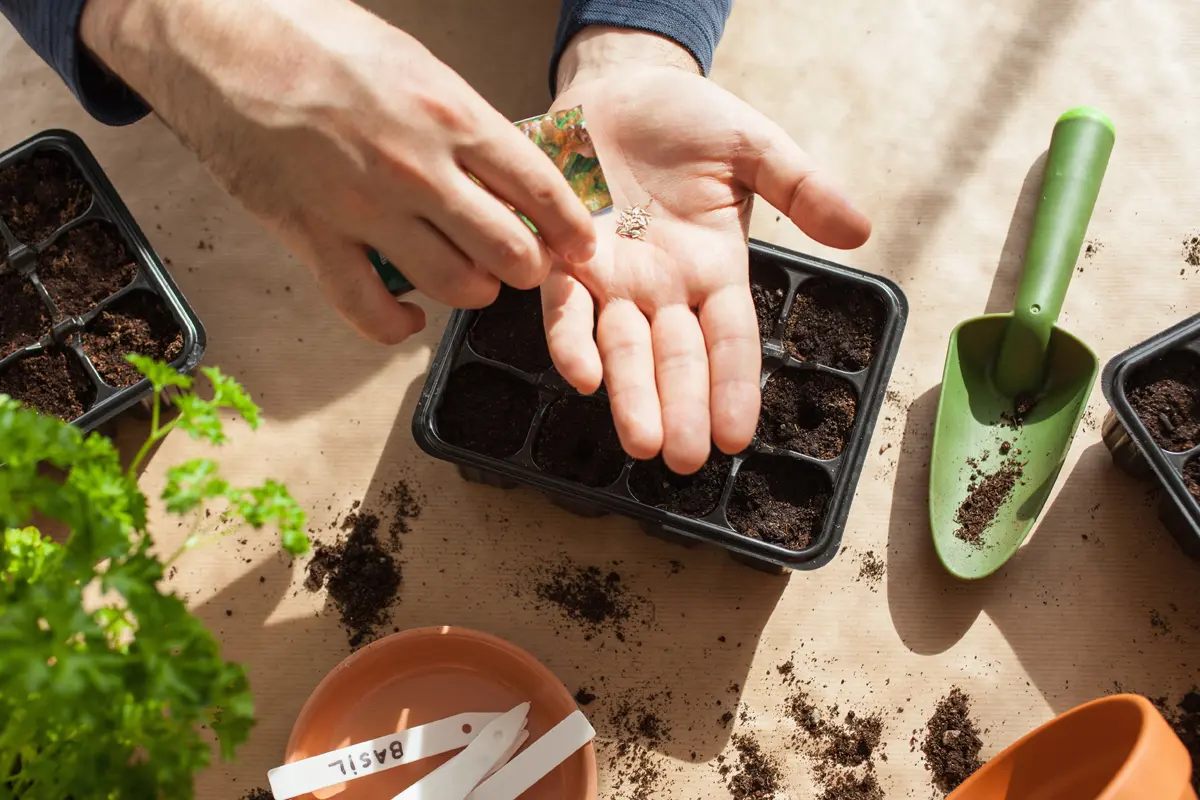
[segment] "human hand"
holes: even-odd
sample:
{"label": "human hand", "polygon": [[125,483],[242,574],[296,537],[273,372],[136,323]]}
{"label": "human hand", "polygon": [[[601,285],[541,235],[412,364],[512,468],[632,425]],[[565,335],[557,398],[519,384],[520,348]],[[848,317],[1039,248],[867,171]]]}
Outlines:
{"label": "human hand", "polygon": [[[585,30],[571,43],[559,66],[559,91],[553,109],[581,105],[614,201],[615,211],[598,221],[599,239],[596,256],[589,262],[553,270],[541,290],[548,343],[557,370],[580,392],[591,393],[604,381],[623,448],[635,458],[648,459],[661,452],[671,470],[688,475],[704,465],[713,443],[730,455],[746,448],[754,436],[760,409],[761,347],[748,277],[748,225],[754,194],[760,194],[815,240],[837,248],[855,248],[867,241],[871,225],[816,172],[814,163],[776,124],[702,76],[687,50],[649,33],[599,28]],[[621,208],[647,205],[652,217],[644,240],[627,239],[614,233]],[[597,304],[599,313],[593,342],[593,319]]]}
{"label": "human hand", "polygon": [[[551,161],[457,75],[415,40],[347,0],[88,0],[81,23],[81,38],[97,57],[135,90],[200,158],[223,186],[269,226],[307,263],[333,305],[359,332],[381,343],[396,343],[425,326],[423,310],[389,295],[367,259],[366,246],[380,250],[428,297],[458,308],[480,308],[494,301],[501,281],[522,289],[540,285],[551,267],[551,253],[570,261],[587,261],[595,250],[595,230],[589,215]],[[503,202],[524,213],[542,234],[540,240]]]}

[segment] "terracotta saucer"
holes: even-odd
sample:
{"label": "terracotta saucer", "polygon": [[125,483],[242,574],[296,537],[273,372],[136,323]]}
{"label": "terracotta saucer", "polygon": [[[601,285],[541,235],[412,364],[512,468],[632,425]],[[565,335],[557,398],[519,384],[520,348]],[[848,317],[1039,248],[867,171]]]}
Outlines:
{"label": "terracotta saucer", "polygon": [[[286,748],[285,764],[466,712],[504,712],[527,700],[532,703],[528,724],[531,743],[578,709],[571,695],[554,674],[524,650],[495,637],[471,630],[448,627],[419,628],[388,636],[351,655],[331,671],[312,694],[298,716]],[[588,744],[521,796],[523,800],[595,800],[599,791],[594,745]],[[452,757],[452,753],[367,776],[305,796],[349,800],[389,800]]]}

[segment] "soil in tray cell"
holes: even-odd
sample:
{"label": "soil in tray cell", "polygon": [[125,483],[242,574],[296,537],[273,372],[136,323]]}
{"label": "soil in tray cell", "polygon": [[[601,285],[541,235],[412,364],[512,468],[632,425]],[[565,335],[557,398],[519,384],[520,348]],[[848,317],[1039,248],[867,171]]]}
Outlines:
{"label": "soil in tray cell", "polygon": [[32,245],[41,242],[64,224],[82,215],[92,203],[92,191],[69,156],[58,151],[46,151],[31,158],[0,169],[0,216],[17,239],[26,244]]}
{"label": "soil in tray cell", "polygon": [[0,359],[14,351],[37,341],[48,332],[50,324],[49,314],[35,286],[24,276],[14,273],[0,274]]}
{"label": "soil in tray cell", "polygon": [[544,329],[540,290],[521,291],[503,284],[495,303],[480,311],[471,328],[468,337],[471,347],[480,355],[527,372],[539,372],[552,366]]}
{"label": "soil in tray cell", "polygon": [[759,326],[760,337],[764,340],[770,337],[774,331],[781,309],[785,300],[789,282],[786,274],[778,268],[768,264],[752,261],[750,268],[751,291]]}
{"label": "soil in tray cell", "polygon": [[1200,457],[1195,457],[1188,461],[1183,470],[1183,475],[1185,483],[1190,493],[1199,500],[1200,498]]}
{"label": "soil in tray cell", "polygon": [[180,357],[183,347],[183,333],[173,316],[158,297],[148,292],[136,292],[123,296],[98,314],[82,333],[83,349],[105,382],[114,387],[122,388],[134,385],[143,377],[124,357],[129,354],[138,354],[169,363]]}
{"label": "soil in tray cell", "polygon": [[630,475],[630,489],[638,500],[649,505],[684,516],[694,518],[704,517],[713,511],[718,504],[731,469],[732,458],[714,450],[709,459],[699,471],[685,477],[671,471],[660,456],[651,460],[635,462]]}
{"label": "soil in tray cell", "polygon": [[844,380],[823,373],[783,369],[771,376],[765,387],[757,434],[766,443],[822,459],[831,459],[840,454],[853,427],[857,403],[853,386]]}
{"label": "soil in tray cell", "polygon": [[22,358],[8,365],[0,375],[0,391],[43,413],[69,422],[83,415],[94,404],[95,388],[88,379],[77,357],[70,351],[55,349],[36,355]]}
{"label": "soil in tray cell", "polygon": [[733,528],[744,535],[791,550],[800,550],[810,546],[820,532],[831,490],[824,474],[816,467],[786,457],[756,456],[745,463],[737,473],[727,510],[727,516]]}
{"label": "soil in tray cell", "polygon": [[834,280],[809,280],[799,287],[788,319],[785,342],[786,349],[796,358],[852,372],[866,368],[870,363],[881,338],[885,319],[885,309],[879,297],[868,288]]}
{"label": "soil in tray cell", "polygon": [[83,314],[98,303],[132,282],[136,275],[137,267],[116,229],[102,222],[89,222],[67,232],[40,255],[37,273],[62,316]]}
{"label": "soil in tray cell", "polygon": [[444,442],[495,458],[504,458],[519,452],[532,424],[539,400],[537,390],[530,384],[500,369],[482,364],[467,364],[451,374],[447,382],[436,418],[437,433]]}
{"label": "soil in tray cell", "polygon": [[1158,445],[1170,451],[1185,451],[1200,443],[1200,359],[1190,353],[1181,351],[1167,354],[1149,363],[1132,376],[1127,385],[1127,396],[1134,411],[1145,425]]}
{"label": "soil in tray cell", "polygon": [[539,468],[555,476],[594,487],[608,486],[618,478],[626,459],[619,440],[608,404],[596,398],[568,395],[557,400],[548,407],[533,448],[533,458]]}

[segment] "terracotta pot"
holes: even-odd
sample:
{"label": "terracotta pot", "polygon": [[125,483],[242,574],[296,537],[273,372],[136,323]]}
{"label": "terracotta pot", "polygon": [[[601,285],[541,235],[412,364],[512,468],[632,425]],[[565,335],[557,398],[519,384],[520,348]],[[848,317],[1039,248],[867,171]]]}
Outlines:
{"label": "terracotta pot", "polygon": [[[460,628],[440,627],[415,629],[388,636],[355,653],[332,670],[313,692],[298,716],[286,748],[285,764],[459,714],[471,712],[504,712],[527,700],[533,703],[527,725],[532,742],[578,709],[571,695],[554,674],[524,650],[493,636]],[[523,795],[521,800],[595,800],[599,791],[594,746],[589,743]],[[309,798],[352,798],[356,800],[389,800],[455,755],[451,753],[370,775],[305,796]]]}
{"label": "terracotta pot", "polygon": [[984,766],[949,796],[948,800],[1198,800],[1191,786],[1191,762],[1187,751],[1163,717],[1146,698],[1134,695],[1113,695],[1084,704],[1052,720],[1019,740]]}

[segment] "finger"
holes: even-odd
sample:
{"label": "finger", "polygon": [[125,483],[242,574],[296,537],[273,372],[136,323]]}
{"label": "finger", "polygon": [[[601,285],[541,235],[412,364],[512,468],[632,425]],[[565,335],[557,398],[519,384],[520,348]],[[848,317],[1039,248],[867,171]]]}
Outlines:
{"label": "finger", "polygon": [[682,475],[692,474],[701,468],[707,460],[711,449],[709,401],[709,368],[704,336],[694,312],[687,305],[672,305],[657,310],[652,323],[652,331],[656,381],[661,408],[664,461],[671,470]]}
{"label": "finger", "polygon": [[551,251],[573,263],[583,263],[592,257],[596,248],[596,232],[588,211],[551,159],[523,134],[506,122],[503,130],[492,136],[485,137],[475,146],[461,155],[462,166],[471,174],[479,179],[494,193],[530,219]]}
{"label": "finger", "polygon": [[460,179],[452,189],[449,201],[436,211],[429,214],[430,219],[462,252],[477,268],[485,271],[514,288],[525,290],[540,286],[550,270],[552,257],[549,251],[525,223],[495,196],[464,174],[460,174]]}
{"label": "finger", "polygon": [[603,371],[600,353],[593,337],[594,317],[594,302],[586,288],[572,277],[561,271],[557,270],[551,272],[541,287],[543,314],[548,345],[554,365],[563,378],[579,392],[589,395],[598,389],[602,381]]}
{"label": "finger", "polygon": [[754,306],[748,287],[742,284],[731,284],[718,290],[706,298],[700,308],[699,318],[707,348],[711,388],[710,403],[713,440],[724,453],[733,454],[748,448],[755,433],[761,404],[760,378],[761,372],[761,347]]}
{"label": "finger", "polygon": [[377,237],[385,241],[374,242],[378,248],[416,288],[431,298],[455,308],[469,309],[482,308],[493,303],[499,293],[500,283],[495,276],[480,269],[430,221],[419,218],[408,218],[405,222],[390,227],[385,235]]}
{"label": "finger", "polygon": [[751,112],[754,116],[754,126],[747,133],[748,142],[739,163],[735,164],[735,176],[744,184],[790,218],[798,227],[815,240],[829,246],[844,249],[852,249],[862,245],[870,237],[871,225],[867,217],[853,207],[843,195],[817,172],[813,160],[777,125],[756,112]]}
{"label": "finger", "polygon": [[615,425],[623,447],[630,456],[639,459],[651,459],[661,450],[663,438],[661,410],[655,383],[654,358],[650,324],[637,306],[628,300],[615,300],[606,304],[600,313],[597,331],[597,342],[604,369],[604,379],[610,399]]}

